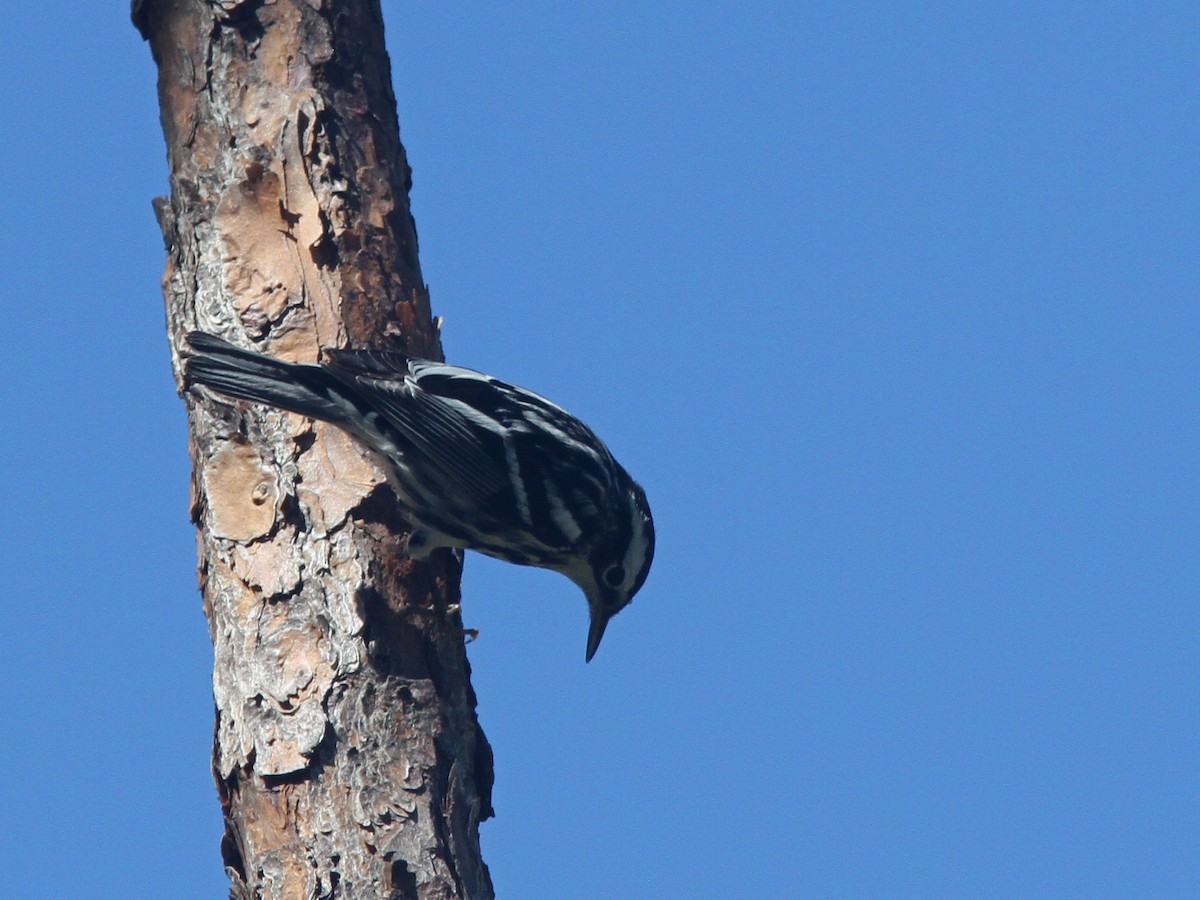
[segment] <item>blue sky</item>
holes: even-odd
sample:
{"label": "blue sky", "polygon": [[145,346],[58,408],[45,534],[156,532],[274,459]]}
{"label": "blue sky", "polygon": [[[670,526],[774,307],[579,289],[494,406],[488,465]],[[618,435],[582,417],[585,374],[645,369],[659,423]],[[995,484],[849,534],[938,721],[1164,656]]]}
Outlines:
{"label": "blue sky", "polygon": [[[471,556],[464,581],[464,620],[482,633],[470,649],[481,720],[496,752],[496,819],[483,825],[484,852],[500,897],[1194,896],[1200,893],[1200,701],[1197,441],[1200,437],[1197,12],[1194,4],[949,3],[383,4],[425,270],[449,359],[536,388],[586,418],[647,488],[660,531],[655,570],[633,606],[613,622],[595,662],[583,665],[586,608],[566,579]],[[170,377],[159,286],[164,255],[149,203],[168,183],[149,53],[127,21],[126,5],[59,1],[15,7],[0,34],[3,117],[0,282],[7,336],[0,364],[0,556],[6,739],[0,745],[0,867],[12,897],[222,897],[219,808],[208,769],[212,729],[210,647],[195,582],[184,415]]]}

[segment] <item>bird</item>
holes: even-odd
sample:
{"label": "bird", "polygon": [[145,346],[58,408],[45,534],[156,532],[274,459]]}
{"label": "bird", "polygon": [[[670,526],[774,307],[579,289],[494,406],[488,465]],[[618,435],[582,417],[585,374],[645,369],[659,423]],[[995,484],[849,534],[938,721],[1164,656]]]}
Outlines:
{"label": "bird", "polygon": [[479,371],[382,349],[323,349],[319,365],[292,363],[244,348],[209,333],[188,332],[183,365],[185,390],[200,385],[228,398],[263,404],[334,424],[378,455],[413,528],[406,545],[409,557],[422,559],[437,548],[469,549],[519,565],[539,567],[562,573],[582,589],[590,612],[585,661],[592,661],[611,618],[627,606],[644,584],[654,557],[655,528],[645,492],[587,425],[544,397]]}

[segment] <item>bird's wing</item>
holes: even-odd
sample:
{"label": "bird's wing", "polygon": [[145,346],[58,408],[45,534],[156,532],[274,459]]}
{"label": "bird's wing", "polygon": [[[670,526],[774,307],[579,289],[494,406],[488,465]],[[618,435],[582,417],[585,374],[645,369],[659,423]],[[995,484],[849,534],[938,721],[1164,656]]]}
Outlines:
{"label": "bird's wing", "polygon": [[[485,417],[500,424],[510,477],[519,480],[525,496],[516,498],[526,509],[525,518],[534,531],[548,519],[563,519],[566,509],[582,510],[591,521],[605,515],[615,493],[620,468],[601,440],[584,423],[542,396],[484,374],[439,363],[414,361],[414,377],[424,395],[440,400],[469,415]],[[544,540],[554,530],[547,525]]]}
{"label": "bird's wing", "polygon": [[447,490],[474,497],[480,513],[490,513],[503,522],[517,510],[527,530],[549,547],[558,545],[562,534],[552,526],[553,515],[565,503],[591,510],[590,517],[598,515],[611,495],[617,466],[603,444],[587,426],[545,398],[474,370],[383,351],[328,351],[325,365],[336,378],[352,385],[406,441],[408,454],[420,454],[420,468],[448,479]]}
{"label": "bird's wing", "polygon": [[511,477],[506,461],[503,428],[497,420],[475,409],[457,402],[452,395],[441,395],[425,390],[420,373],[432,367],[445,369],[450,381],[483,382],[488,378],[479,373],[386,351],[339,350],[327,352],[324,366],[340,380],[354,387],[404,438],[407,455],[420,454],[421,468],[434,470],[453,480],[455,486],[484,504],[510,489]]}

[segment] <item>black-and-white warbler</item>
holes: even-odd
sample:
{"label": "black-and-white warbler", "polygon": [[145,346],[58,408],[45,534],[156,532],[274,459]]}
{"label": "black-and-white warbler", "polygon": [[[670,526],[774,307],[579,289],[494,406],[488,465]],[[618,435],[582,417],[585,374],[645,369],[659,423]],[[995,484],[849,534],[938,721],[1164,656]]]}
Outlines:
{"label": "black-and-white warbler", "polygon": [[194,331],[186,339],[194,354],[185,360],[185,380],[232,397],[266,404],[335,424],[383,457],[389,480],[413,520],[409,554],[420,559],[436,547],[468,548],[518,564],[559,571],[583,588],[591,614],[585,659],[593,658],[610,618],[626,606],[645,582],[654,554],[654,527],[645,494],[589,427],[544,397],[472,370],[388,351],[325,349],[321,366],[290,363],[237,347],[215,336]]}

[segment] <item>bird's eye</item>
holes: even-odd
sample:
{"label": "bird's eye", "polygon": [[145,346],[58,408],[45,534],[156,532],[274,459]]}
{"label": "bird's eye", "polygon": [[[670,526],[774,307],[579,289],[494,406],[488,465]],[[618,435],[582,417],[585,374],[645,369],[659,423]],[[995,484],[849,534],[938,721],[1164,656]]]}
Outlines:
{"label": "bird's eye", "polygon": [[625,580],[625,570],[620,564],[613,564],[603,571],[602,578],[606,585],[612,588],[616,588],[622,586]]}

